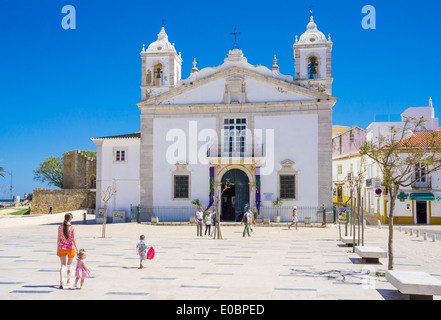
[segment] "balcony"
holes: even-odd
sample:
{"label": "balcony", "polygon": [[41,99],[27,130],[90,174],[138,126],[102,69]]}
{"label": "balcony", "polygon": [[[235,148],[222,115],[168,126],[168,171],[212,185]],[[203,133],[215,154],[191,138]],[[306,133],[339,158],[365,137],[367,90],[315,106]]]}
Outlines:
{"label": "balcony", "polygon": [[263,148],[263,144],[237,145],[227,145],[217,144],[215,145],[209,145],[207,151],[207,156],[212,164],[216,163],[245,164],[249,164],[259,162],[263,158],[264,154]]}

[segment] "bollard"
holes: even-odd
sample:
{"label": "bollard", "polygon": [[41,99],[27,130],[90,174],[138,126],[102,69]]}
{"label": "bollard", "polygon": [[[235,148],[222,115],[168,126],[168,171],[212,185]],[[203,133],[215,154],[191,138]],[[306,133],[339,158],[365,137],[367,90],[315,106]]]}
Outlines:
{"label": "bollard", "polygon": [[412,230],[411,228],[409,233],[411,237],[413,234],[413,229]]}
{"label": "bollard", "polygon": [[435,233],[432,237],[432,241],[435,242],[436,242],[436,237]]}
{"label": "bollard", "polygon": [[427,232],[424,232],[423,236],[424,234],[424,240],[427,240]]}
{"label": "bollard", "polygon": [[376,220],[378,221],[378,226],[380,230],[381,228],[381,221],[380,220]]}
{"label": "bollard", "polygon": [[416,237],[419,237],[420,235],[420,231],[418,230],[416,230]]}
{"label": "bollard", "polygon": [[405,234],[408,234],[408,229],[406,228],[405,230]]}
{"label": "bollard", "polygon": [[401,226],[399,226],[399,232],[402,232]]}

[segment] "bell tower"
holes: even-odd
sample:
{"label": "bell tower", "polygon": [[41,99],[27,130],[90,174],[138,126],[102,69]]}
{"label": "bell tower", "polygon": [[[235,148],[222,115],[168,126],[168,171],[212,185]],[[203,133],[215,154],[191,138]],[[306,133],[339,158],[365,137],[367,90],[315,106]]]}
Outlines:
{"label": "bell tower", "polygon": [[149,45],[146,50],[144,45],[140,54],[142,59],[141,100],[145,100],[153,96],[160,94],[173,88],[181,78],[181,70],[182,60],[181,55],[176,53],[175,46],[168,41],[168,36],[165,31],[164,27],[162,27],[157,40]]}
{"label": "bell tower", "polygon": [[293,50],[295,62],[295,82],[302,86],[328,94],[332,96],[332,84],[333,80],[332,75],[332,58],[331,56],[333,44],[329,35],[328,40],[324,34],[317,29],[317,25],[314,21],[313,16],[311,11],[310,21],[305,32],[301,35],[299,40],[297,35],[293,46]]}

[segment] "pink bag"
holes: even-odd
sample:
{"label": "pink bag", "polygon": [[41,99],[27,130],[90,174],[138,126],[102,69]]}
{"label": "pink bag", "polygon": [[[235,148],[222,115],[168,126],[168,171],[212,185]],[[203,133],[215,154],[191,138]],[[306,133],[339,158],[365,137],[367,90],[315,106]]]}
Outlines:
{"label": "pink bag", "polygon": [[153,247],[150,247],[150,248],[147,253],[147,259],[149,260],[153,259],[155,255],[155,251]]}

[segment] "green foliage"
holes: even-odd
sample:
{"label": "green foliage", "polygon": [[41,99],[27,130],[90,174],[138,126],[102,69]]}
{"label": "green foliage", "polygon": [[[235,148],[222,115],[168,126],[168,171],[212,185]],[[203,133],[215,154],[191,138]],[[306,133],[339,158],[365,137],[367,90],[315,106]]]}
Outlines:
{"label": "green foliage", "polygon": [[63,188],[63,157],[50,157],[40,163],[40,165],[37,169],[33,170],[34,176],[34,180],[38,181],[52,185],[61,189]]}
{"label": "green foliage", "polygon": [[200,199],[195,199],[191,202],[192,204],[193,205],[198,208],[203,206],[201,204],[199,200]]}
{"label": "green foliage", "polygon": [[273,207],[279,208],[283,206],[283,202],[278,198],[272,203],[273,205]]}

